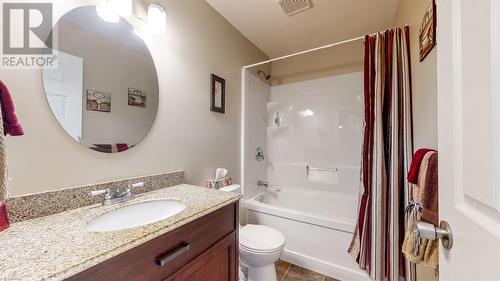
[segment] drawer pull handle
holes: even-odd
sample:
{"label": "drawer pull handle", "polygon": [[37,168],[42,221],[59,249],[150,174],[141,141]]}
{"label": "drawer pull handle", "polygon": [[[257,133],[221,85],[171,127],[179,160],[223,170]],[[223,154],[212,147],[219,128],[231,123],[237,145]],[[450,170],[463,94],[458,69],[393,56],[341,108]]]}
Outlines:
{"label": "drawer pull handle", "polygon": [[156,258],[156,264],[160,266],[163,266],[170,262],[190,249],[190,244],[186,242],[183,242],[176,250],[172,251],[171,251]]}

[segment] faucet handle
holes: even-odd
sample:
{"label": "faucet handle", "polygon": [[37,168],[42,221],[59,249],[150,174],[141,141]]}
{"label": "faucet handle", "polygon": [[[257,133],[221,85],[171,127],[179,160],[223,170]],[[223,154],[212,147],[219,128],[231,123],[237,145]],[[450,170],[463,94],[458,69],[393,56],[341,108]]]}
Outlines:
{"label": "faucet handle", "polygon": [[104,189],[90,192],[89,195],[92,196],[98,196],[104,194],[108,195],[108,194],[112,193],[111,192],[109,188],[105,189]]}
{"label": "faucet handle", "polygon": [[126,193],[129,198],[134,198],[134,189],[137,188],[142,187],[144,186],[144,182],[140,182],[133,184],[129,184],[127,188]]}

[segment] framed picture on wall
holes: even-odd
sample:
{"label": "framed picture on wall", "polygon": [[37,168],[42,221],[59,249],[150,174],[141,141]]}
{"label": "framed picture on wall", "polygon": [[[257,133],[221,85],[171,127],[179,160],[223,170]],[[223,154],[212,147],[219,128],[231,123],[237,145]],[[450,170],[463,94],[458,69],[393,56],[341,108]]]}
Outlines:
{"label": "framed picture on wall", "polygon": [[429,6],[426,11],[420,29],[419,41],[420,53],[420,62],[422,62],[434,47],[436,44],[436,7],[435,0],[430,0]]}
{"label": "framed picture on wall", "polygon": [[214,74],[211,74],[211,104],[210,109],[211,111],[220,113],[224,114],[225,112],[225,79],[222,78]]}
{"label": "framed picture on wall", "polygon": [[107,113],[111,112],[111,94],[109,93],[87,89],[87,104],[86,108],[87,110],[103,112],[107,112]]}

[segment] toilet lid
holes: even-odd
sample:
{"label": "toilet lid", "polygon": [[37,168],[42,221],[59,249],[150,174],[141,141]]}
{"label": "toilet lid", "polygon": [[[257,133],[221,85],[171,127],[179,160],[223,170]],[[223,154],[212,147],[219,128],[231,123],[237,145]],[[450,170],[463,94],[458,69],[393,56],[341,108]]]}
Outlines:
{"label": "toilet lid", "polygon": [[245,226],[240,229],[239,240],[240,246],[241,246],[247,249],[262,252],[267,252],[275,250],[281,248],[285,242],[285,238],[282,233],[270,227],[265,226],[261,225],[254,225],[250,224]]}

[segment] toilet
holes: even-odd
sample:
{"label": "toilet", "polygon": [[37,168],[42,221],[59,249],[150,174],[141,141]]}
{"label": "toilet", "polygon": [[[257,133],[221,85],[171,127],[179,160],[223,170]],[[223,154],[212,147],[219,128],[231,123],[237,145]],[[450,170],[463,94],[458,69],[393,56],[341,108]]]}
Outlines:
{"label": "toilet", "polygon": [[278,261],[282,254],[284,249],[285,239],[282,233],[268,226],[249,224],[240,228],[239,240],[240,260],[240,280],[245,281],[264,281],[262,280],[276,281],[275,261]]}
{"label": "toilet", "polygon": [[[285,239],[282,233],[271,227],[260,225],[249,224],[245,226],[240,226],[239,233],[240,270],[240,281],[277,281],[275,266],[275,262],[279,260],[284,251]],[[236,184],[221,188],[220,191],[233,192],[241,192],[241,186]]]}

